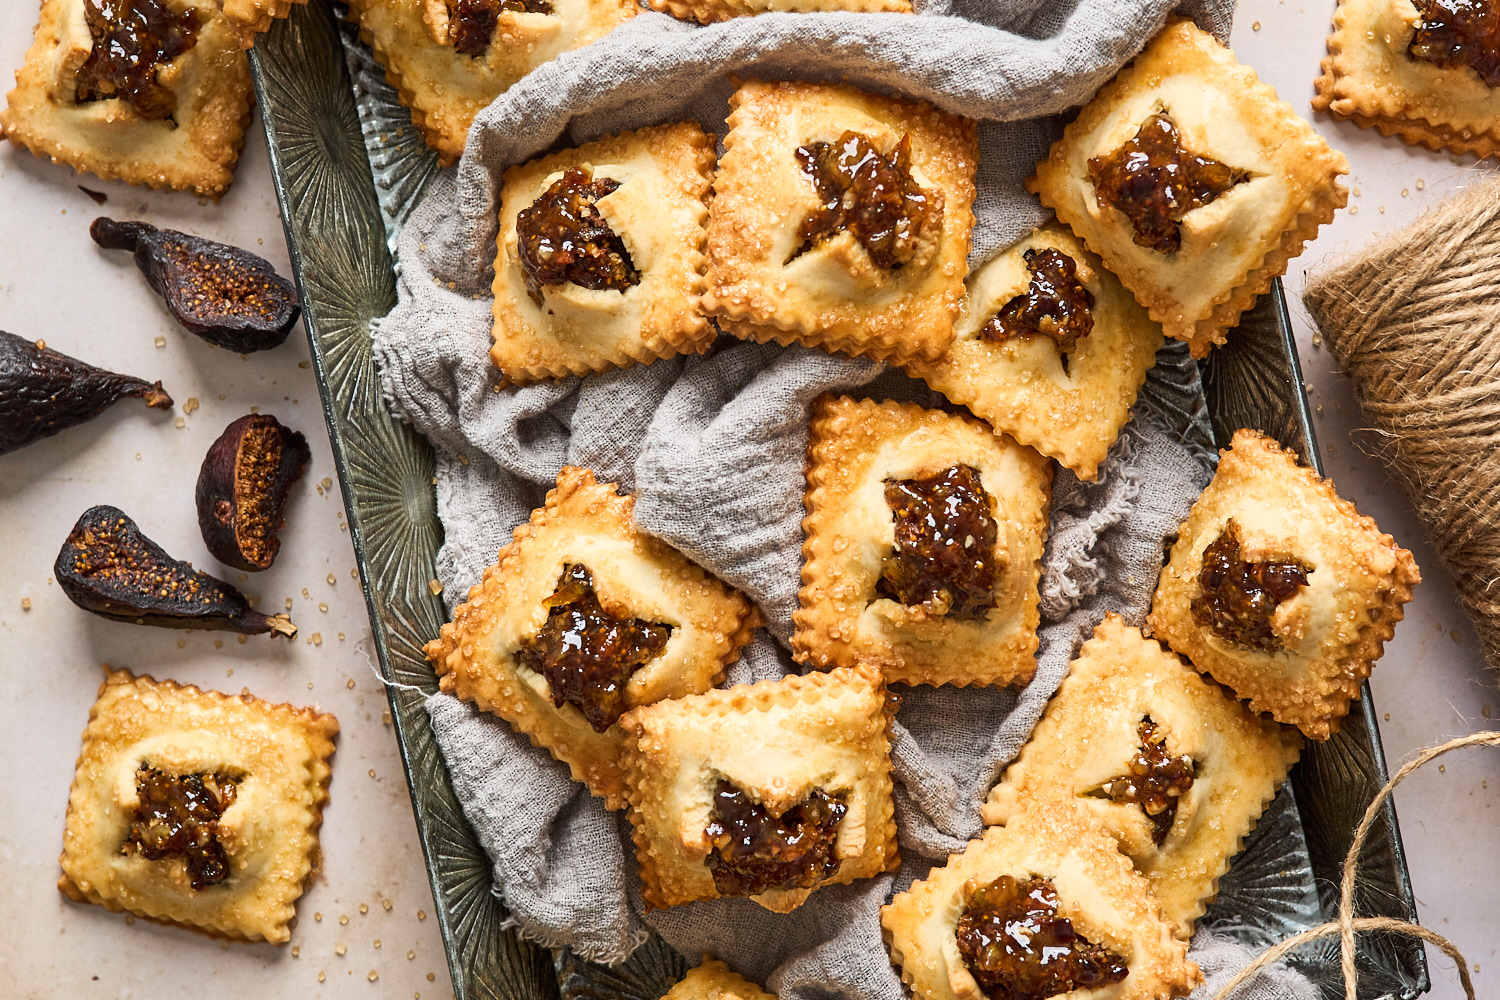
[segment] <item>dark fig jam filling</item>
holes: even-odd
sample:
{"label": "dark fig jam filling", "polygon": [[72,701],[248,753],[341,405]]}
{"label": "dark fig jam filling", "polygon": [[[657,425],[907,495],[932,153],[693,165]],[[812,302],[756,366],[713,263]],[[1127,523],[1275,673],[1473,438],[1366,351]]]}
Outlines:
{"label": "dark fig jam filling", "polygon": [[1420,17],[1407,51],[1412,58],[1446,68],[1470,67],[1488,87],[1500,86],[1500,10],[1494,0],[1413,0]]}
{"label": "dark fig jam filling", "polygon": [[532,300],[541,306],[543,286],[572,283],[588,289],[623,291],[641,281],[626,247],[595,206],[596,201],[616,190],[621,183],[608,178],[595,180],[583,169],[570,168],[530,206],[518,214],[516,226],[526,286]]}
{"label": "dark fig jam filling", "polygon": [[847,130],[836,143],[817,141],[795,149],[796,159],[814,186],[820,205],[801,222],[797,233],[801,242],[788,261],[846,230],[863,245],[877,266],[890,271],[912,262],[920,238],[927,228],[940,226],[944,199],[940,191],[922,189],[910,175],[910,136],[904,134],[889,157],[881,154],[866,135]]}
{"label": "dark fig jam filling", "polygon": [[1281,648],[1280,640],[1271,627],[1271,619],[1278,606],[1307,584],[1312,568],[1299,562],[1248,562],[1241,558],[1241,539],[1237,523],[1230,518],[1219,537],[1203,550],[1203,565],[1197,578],[1201,592],[1190,605],[1195,623],[1210,630],[1223,640],[1263,651],[1275,651]]}
{"label": "dark fig jam filling", "polygon": [[553,14],[553,6],[548,0],[446,0],[449,14],[449,41],[457,53],[468,55],[479,55],[486,51],[490,45],[497,27],[500,13],[507,10],[522,13]]}
{"label": "dark fig jam filling", "polygon": [[840,797],[831,797],[818,788],[779,816],[772,816],[764,806],[754,802],[732,782],[722,779],[717,783],[709,825],[704,830],[713,846],[705,860],[721,896],[755,895],[770,889],[811,888],[835,873],[840,863],[834,852],[839,824],[848,809]]}
{"label": "dark fig jam filling", "polygon": [[982,617],[995,603],[993,593],[998,571],[995,555],[997,532],[990,499],[977,471],[966,465],[956,465],[926,478],[885,481],[885,498],[894,515],[894,551],[884,559],[876,594],[910,607],[925,606],[930,613],[960,618]]}
{"label": "dark fig jam filling", "polygon": [[1132,223],[1134,244],[1164,253],[1175,253],[1181,246],[1180,223],[1188,213],[1212,202],[1236,185],[1248,179],[1248,174],[1209,157],[1192,154],[1182,146],[1178,127],[1170,115],[1162,111],[1146,119],[1135,136],[1111,155],[1089,159],[1088,169],[1100,208],[1114,207],[1126,215]]}
{"label": "dark fig jam filling", "polygon": [[1054,248],[1027,249],[1024,259],[1031,277],[1027,291],[1010,299],[979,332],[979,339],[989,342],[1000,342],[1013,337],[1032,335],[1046,336],[1055,340],[1064,357],[1075,348],[1077,341],[1090,333],[1093,327],[1092,309],[1095,298],[1077,277],[1077,267],[1074,259]]}
{"label": "dark fig jam filling", "polygon": [[1127,773],[1100,785],[1099,794],[1115,802],[1138,804],[1153,825],[1153,842],[1159,847],[1165,843],[1175,821],[1179,797],[1192,788],[1196,764],[1189,756],[1173,756],[1166,745],[1165,736],[1149,716],[1144,716],[1139,726],[1140,749],[1127,763]]}
{"label": "dark fig jam filling", "polygon": [[157,120],[170,118],[176,110],[176,96],[157,81],[157,69],[195,46],[201,24],[197,10],[190,7],[175,13],[164,0],[83,0],[84,13],[92,41],[90,53],[75,77],[75,101],[85,103],[114,98],[123,99],[144,118]]}
{"label": "dark fig jam filling", "polygon": [[201,890],[226,880],[230,874],[229,862],[218,836],[218,822],[224,812],[235,800],[238,780],[223,773],[198,773],[180,776],[170,775],[143,763],[136,773],[136,786],[139,803],[120,853],[135,854],[152,861],[181,856],[186,861],[193,890]]}
{"label": "dark fig jam filling", "polygon": [[625,619],[613,616],[602,607],[594,590],[590,571],[582,565],[565,565],[556,591],[541,603],[550,610],[547,621],[536,636],[524,642],[518,652],[523,663],[547,679],[556,708],[572,703],[584,716],[595,731],[603,733],[626,711],[625,689],[632,674],[663,652],[673,627],[636,618]]}
{"label": "dark fig jam filling", "polygon": [[1045,1000],[1078,989],[1094,989],[1121,982],[1130,974],[1123,958],[1077,933],[1069,919],[1057,915],[1058,897],[1050,880],[1034,876],[1023,881],[1003,874],[991,883],[966,887],[966,900],[955,931],[958,949],[975,980],[990,1000]]}

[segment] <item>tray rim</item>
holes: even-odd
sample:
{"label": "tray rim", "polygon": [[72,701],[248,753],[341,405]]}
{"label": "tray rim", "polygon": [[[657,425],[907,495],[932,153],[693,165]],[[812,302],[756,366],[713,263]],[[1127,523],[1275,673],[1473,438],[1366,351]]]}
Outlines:
{"label": "tray rim", "polygon": [[[262,122],[270,153],[273,180],[295,278],[304,303],[304,321],[355,555],[378,661],[384,678],[422,850],[456,998],[496,994],[471,982],[461,949],[461,929],[444,891],[442,859],[438,856],[431,830],[433,821],[418,789],[415,763],[417,740],[432,740],[430,730],[409,732],[392,663],[391,640],[381,608],[390,595],[380,594],[370,568],[371,552],[361,507],[365,502],[351,469],[338,403],[345,403],[330,384],[330,367],[317,331],[321,321],[316,307],[310,308],[304,278],[311,258],[302,246],[298,227],[299,207],[288,180],[288,166],[281,152],[273,101],[267,99],[262,35],[250,57]],[[1284,292],[1278,278],[1270,291],[1284,353],[1297,389],[1291,397],[1301,439],[1307,444],[1304,457],[1321,476],[1322,467]],[[1384,808],[1401,906],[1415,917],[1415,903],[1393,799]],[[397,266],[388,247],[377,198],[369,151],[356,123],[355,129],[369,200],[376,202],[375,223],[380,232],[377,249],[393,282]],[[1388,774],[1372,699],[1366,683],[1360,702],[1381,784]],[[293,17],[338,19],[327,0],[315,0],[310,4],[293,8]],[[1431,988],[1424,955],[1418,959],[1418,980],[1412,989],[1399,992],[1403,998],[1415,997]],[[355,99],[352,79],[340,53],[336,74],[351,102]],[[537,984],[545,996],[556,996],[556,982]],[[432,446],[415,430],[406,428],[430,450]],[[519,950],[541,950],[539,945],[520,943]],[[398,420],[382,407],[383,418],[397,424]],[[443,781],[452,786],[445,765],[441,765]],[[332,22],[332,32],[336,38],[340,27]]]}

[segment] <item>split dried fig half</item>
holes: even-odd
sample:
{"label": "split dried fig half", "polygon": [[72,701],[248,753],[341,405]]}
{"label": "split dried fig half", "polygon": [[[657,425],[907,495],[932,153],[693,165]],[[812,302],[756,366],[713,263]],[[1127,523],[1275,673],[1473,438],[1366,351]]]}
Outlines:
{"label": "split dried fig half", "polygon": [[277,534],[285,524],[284,513],[291,487],[301,476],[311,454],[303,435],[282,425],[273,415],[251,414],[232,422],[210,448],[202,464],[196,488],[196,504],[200,531],[210,552],[218,561],[245,571],[263,571],[272,565],[281,545]]}
{"label": "split dried fig half", "polygon": [[164,627],[230,631],[247,634],[269,633],[294,638],[297,630],[285,613],[269,616],[253,610],[245,596],[230,584],[194,569],[188,562],[176,560],[140,531],[135,522],[116,507],[101,504],[86,511],[73,527],[54,564],[55,577],[64,593],[79,607],[113,620]]}
{"label": "split dried fig half", "polygon": [[269,262],[254,254],[232,246],[136,221],[120,222],[101,216],[92,223],[89,234],[101,248],[133,251],[136,264],[156,292],[161,295],[174,318],[188,330],[212,344],[241,353],[251,353],[276,347],[285,341],[301,310],[293,284],[279,276]]}
{"label": "split dried fig half", "polygon": [[149,408],[170,409],[174,403],[159,381],[154,383],[100,369],[46,347],[42,344],[0,330],[0,454],[4,454],[92,419],[118,400],[132,396],[142,398]]}

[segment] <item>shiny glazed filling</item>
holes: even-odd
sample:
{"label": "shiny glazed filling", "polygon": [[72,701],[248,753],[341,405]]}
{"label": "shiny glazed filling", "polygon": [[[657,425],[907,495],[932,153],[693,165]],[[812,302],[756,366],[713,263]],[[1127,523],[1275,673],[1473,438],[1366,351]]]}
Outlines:
{"label": "shiny glazed filling", "polygon": [[468,55],[482,54],[492,42],[500,13],[507,10],[515,12],[553,14],[552,4],[546,0],[447,0],[449,16],[449,41],[457,53]]}
{"label": "shiny glazed filling", "polygon": [[964,618],[982,617],[985,611],[995,606],[993,591],[999,568],[994,553],[998,533],[990,499],[977,471],[966,465],[956,465],[924,479],[886,480],[884,495],[894,517],[894,550],[883,561],[876,594],[910,607],[923,606],[932,614]]}
{"label": "shiny glazed filling", "polygon": [[1093,327],[1092,309],[1095,299],[1078,278],[1075,259],[1054,248],[1027,249],[1024,259],[1031,277],[1027,291],[1010,299],[980,330],[979,339],[989,342],[1000,342],[1016,336],[1039,335],[1051,337],[1065,356],[1075,348],[1078,339],[1090,333]]}
{"label": "shiny glazed filling", "polygon": [[193,890],[201,890],[226,880],[230,873],[229,862],[218,837],[218,822],[223,813],[235,800],[238,780],[221,773],[198,773],[181,776],[170,775],[142,763],[136,774],[136,786],[139,802],[121,853],[136,853],[150,861],[181,856],[186,862]]}
{"label": "shiny glazed filling", "polygon": [[975,980],[990,1000],[1045,1000],[1074,990],[1098,988],[1123,981],[1130,971],[1121,957],[1077,933],[1069,919],[1057,916],[1058,896],[1049,879],[1034,876],[1023,881],[1003,875],[986,885],[969,884],[956,932],[958,949]]}
{"label": "shiny glazed filling", "polygon": [[1104,783],[1099,789],[1099,793],[1117,803],[1137,803],[1153,825],[1153,841],[1159,847],[1163,845],[1174,824],[1179,797],[1191,788],[1194,780],[1195,762],[1188,756],[1172,756],[1166,745],[1165,736],[1149,716],[1144,716],[1139,726],[1140,745],[1136,754],[1127,764],[1127,774]]}
{"label": "shiny glazed filling", "polygon": [[542,305],[542,286],[572,283],[593,290],[611,289],[622,292],[641,281],[624,244],[598,210],[594,202],[616,190],[621,184],[611,179],[593,180],[588,172],[578,168],[569,168],[531,206],[518,214],[516,226],[527,292],[536,304]]}
{"label": "shiny glazed filling", "polygon": [[169,119],[177,109],[176,95],[157,81],[157,69],[194,47],[201,24],[196,9],[190,7],[176,13],[162,0],[83,0],[84,13],[93,44],[90,53],[75,77],[75,99],[79,104],[120,97],[145,119]]}
{"label": "shiny glazed filling", "polygon": [[1246,171],[1235,169],[1209,157],[1192,154],[1183,148],[1176,122],[1165,112],[1152,115],[1142,124],[1136,135],[1113,154],[1089,159],[1088,169],[1100,208],[1114,207],[1131,219],[1134,244],[1164,253],[1175,253],[1181,246],[1180,224],[1186,214],[1213,201],[1249,176]]}
{"label": "shiny glazed filling", "polygon": [[1420,18],[1407,52],[1413,58],[1447,68],[1470,67],[1488,87],[1500,86],[1500,11],[1493,0],[1413,0]]}
{"label": "shiny glazed filling", "polygon": [[605,732],[626,710],[624,690],[632,674],[663,652],[673,627],[636,618],[625,619],[612,616],[601,605],[594,590],[590,571],[584,565],[565,565],[557,590],[541,603],[550,610],[547,621],[536,636],[524,642],[518,652],[523,663],[547,679],[555,707],[573,703],[596,732]]}
{"label": "shiny glazed filling", "polygon": [[921,188],[910,175],[910,136],[904,134],[889,157],[881,154],[866,135],[847,130],[836,143],[818,141],[796,148],[795,157],[814,186],[820,205],[801,222],[797,233],[801,242],[787,262],[846,230],[863,245],[876,265],[886,270],[897,269],[914,259],[920,237],[930,227],[940,227],[943,203],[942,193]]}
{"label": "shiny glazed filling", "polygon": [[1313,569],[1298,562],[1248,562],[1241,558],[1241,539],[1237,523],[1230,518],[1219,537],[1205,548],[1198,580],[1201,592],[1190,604],[1195,624],[1209,629],[1222,640],[1264,651],[1275,651],[1281,648],[1281,641],[1272,630],[1271,619],[1278,606],[1308,583],[1307,573]]}
{"label": "shiny glazed filling", "polygon": [[724,896],[754,895],[770,889],[810,888],[836,873],[839,863],[834,851],[838,827],[847,810],[842,800],[815,789],[803,800],[776,818],[762,805],[754,802],[733,783],[721,778],[716,785],[710,822],[704,830],[713,847],[705,860],[719,893]]}

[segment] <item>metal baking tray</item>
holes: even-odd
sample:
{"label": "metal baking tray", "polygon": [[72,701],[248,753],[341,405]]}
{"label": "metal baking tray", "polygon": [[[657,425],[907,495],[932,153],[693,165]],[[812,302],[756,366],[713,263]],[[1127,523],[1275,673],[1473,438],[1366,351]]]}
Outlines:
{"label": "metal baking tray", "polygon": [[[370,351],[369,324],[396,304],[393,237],[438,167],[367,51],[332,0],[310,0],[260,38],[250,58],[288,244],[380,665],[388,694],[457,1000],[615,997],[657,1000],[686,967],[682,959],[654,937],[623,965],[608,969],[521,940],[505,924],[505,903],[492,892],[490,863],[460,810],[422,703],[437,681],[420,650],[446,619],[445,609],[429,589],[443,532],[435,507],[433,447],[419,433],[391,416],[382,402]],[[1268,944],[1334,915],[1340,867],[1357,822],[1388,775],[1368,686],[1336,737],[1311,746],[1224,880],[1210,916],[1232,916],[1257,943]],[[1221,443],[1239,426],[1257,427],[1276,437],[1322,471],[1283,295],[1279,281],[1203,368],[1204,398],[1177,402],[1186,434]],[[1393,805],[1387,804],[1366,845],[1357,900],[1360,914],[1415,920],[1416,913]],[[1421,944],[1395,936],[1363,935],[1359,946],[1360,998],[1415,997],[1430,987]],[[1335,939],[1303,949],[1294,960],[1332,998],[1345,995]]]}

